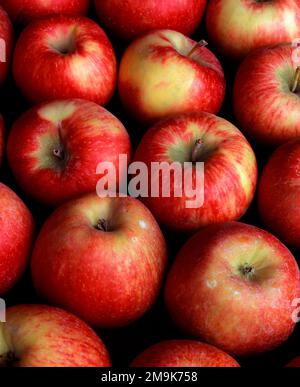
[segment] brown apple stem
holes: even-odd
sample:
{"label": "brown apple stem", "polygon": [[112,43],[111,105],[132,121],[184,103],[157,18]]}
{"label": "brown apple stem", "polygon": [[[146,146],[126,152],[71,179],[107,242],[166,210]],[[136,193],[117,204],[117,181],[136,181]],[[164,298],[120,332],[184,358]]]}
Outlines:
{"label": "brown apple stem", "polygon": [[198,48],[207,46],[209,44],[204,40],[199,41],[197,44],[194,45],[194,46],[187,56],[187,57],[191,57]]}
{"label": "brown apple stem", "polygon": [[296,91],[299,84],[300,72],[300,66],[298,67],[297,68],[295,73],[294,80],[292,90],[293,94]]}
{"label": "brown apple stem", "polygon": [[108,221],[104,219],[100,219],[97,224],[96,227],[96,229],[100,231],[107,232],[108,230]]}
{"label": "brown apple stem", "polygon": [[199,139],[199,140],[196,141],[192,151],[192,162],[194,163],[199,161],[202,151],[204,143],[203,141]]}
{"label": "brown apple stem", "polygon": [[5,332],[4,325],[6,323],[0,323],[0,367],[6,367],[12,364],[15,359],[12,349],[12,346],[11,341],[8,336],[6,330]]}

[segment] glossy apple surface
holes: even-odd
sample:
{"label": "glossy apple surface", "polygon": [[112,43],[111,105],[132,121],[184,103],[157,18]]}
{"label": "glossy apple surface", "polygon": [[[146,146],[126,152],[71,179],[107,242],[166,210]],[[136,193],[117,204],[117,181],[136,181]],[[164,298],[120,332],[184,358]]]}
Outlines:
{"label": "glossy apple surface", "polygon": [[217,113],[221,107],[224,98],[226,85],[223,70],[220,63],[213,53],[204,46],[204,42],[199,44],[178,32],[169,30],[158,30],[136,39],[126,50],[121,61],[119,75],[119,90],[122,103],[128,112],[138,121],[145,124],[151,123],[174,114],[202,111]]}
{"label": "glossy apple surface", "polygon": [[26,98],[32,102],[40,102],[63,98],[80,98],[90,100],[102,105],[107,104],[114,92],[116,81],[116,59],[112,46],[105,33],[94,21],[82,16],[54,16],[31,23],[22,33],[17,43],[14,55],[13,66],[13,71],[16,83]]}
{"label": "glossy apple surface", "polygon": [[6,323],[0,323],[0,366],[5,367],[107,367],[111,365],[109,355],[103,343],[93,331],[83,322],[76,317],[62,310],[46,306],[38,305],[19,305],[7,309]]}
{"label": "glossy apple surface", "polygon": [[187,333],[204,340],[228,353],[238,356],[248,356],[271,350],[286,341],[295,328],[295,323],[292,318],[294,312],[293,301],[300,297],[300,275],[296,260],[287,248],[272,235],[253,226],[235,222],[230,222],[205,228],[191,238],[181,250],[168,276],[165,291],[166,304],[171,315],[180,328]]}
{"label": "glossy apple surface", "polygon": [[100,177],[96,173],[98,164],[102,162],[111,162],[117,172],[117,184],[120,176],[122,180],[126,171],[119,171],[119,154],[126,155],[129,163],[131,155],[131,146],[128,133],[120,121],[105,109],[92,102],[75,99],[70,100],[59,100],[47,103],[43,103],[34,107],[18,119],[11,130],[8,142],[8,159],[12,170],[20,186],[30,195],[37,200],[49,205],[56,206],[68,200],[89,192],[95,192],[97,183]]}
{"label": "glossy apple surface", "polygon": [[0,85],[4,82],[7,76],[9,68],[10,62],[13,43],[13,28],[9,18],[7,14],[0,5],[0,40],[1,44],[0,45]]}

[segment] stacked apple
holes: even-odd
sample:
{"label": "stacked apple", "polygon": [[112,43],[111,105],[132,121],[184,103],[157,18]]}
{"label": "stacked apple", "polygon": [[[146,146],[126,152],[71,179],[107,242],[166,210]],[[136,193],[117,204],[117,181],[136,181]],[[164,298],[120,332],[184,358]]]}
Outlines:
{"label": "stacked apple", "polygon": [[[43,366],[108,367],[111,363],[109,351],[90,326],[99,329],[115,329],[130,326],[148,313],[163,292],[165,306],[180,333],[172,340],[162,337],[129,362],[132,367],[239,367],[234,357],[247,357],[273,350],[288,339],[296,327],[297,315],[296,304],[300,297],[300,272],[296,259],[282,241],[297,249],[300,245],[300,141],[300,63],[296,38],[300,36],[300,6],[297,0],[265,1],[217,0],[159,0],[95,1],[96,16],[86,17],[91,4],[89,0],[24,0],[2,0],[0,10],[0,91],[12,88],[8,75],[10,70],[27,108],[8,126],[5,108],[0,114],[0,161],[7,155],[0,176],[11,185],[7,169],[12,173],[18,194],[0,182],[0,296],[7,297],[29,266],[33,285],[40,300],[51,305],[15,305],[8,308],[6,322],[0,323],[0,366],[37,367]],[[143,179],[149,194],[133,198],[121,190],[103,196],[99,191],[100,163],[115,171],[115,187],[123,187],[127,181],[132,160],[147,167]],[[248,211],[255,196],[259,171],[255,151],[258,144],[266,153],[270,147],[280,146],[265,166],[259,182],[258,199],[260,212],[265,225],[281,239],[255,226],[239,222]],[[227,80],[223,69],[242,60],[235,79],[232,105],[239,127],[218,116],[225,100]],[[151,167],[160,164],[172,169],[175,165],[181,177],[187,169],[191,178],[181,195],[176,194],[175,173],[166,178],[162,170],[154,177]],[[53,212],[37,232],[31,204],[39,204]],[[188,240],[181,248],[168,273],[168,247],[179,235]],[[209,43],[191,37],[200,24],[207,4],[206,27]],[[129,123],[138,128],[137,133],[129,133],[110,108],[119,114],[121,107]],[[19,31],[13,52],[13,29],[9,16]],[[113,45],[102,27],[123,43]],[[115,49],[123,49],[118,70]],[[198,177],[200,163],[204,169],[200,187]],[[213,49],[227,58],[222,64]],[[139,143],[133,150],[130,135]],[[169,195],[161,195],[168,182]],[[114,97],[117,88],[120,104]],[[155,185],[158,195],[150,191]],[[299,364],[297,357],[291,366]]]}

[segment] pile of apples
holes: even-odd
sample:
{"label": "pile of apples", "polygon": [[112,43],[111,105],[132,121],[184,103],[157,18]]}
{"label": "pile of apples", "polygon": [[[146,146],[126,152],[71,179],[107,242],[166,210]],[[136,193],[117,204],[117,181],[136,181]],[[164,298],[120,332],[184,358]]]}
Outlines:
{"label": "pile of apples", "polygon": [[[279,347],[291,336],[299,319],[300,289],[300,271],[294,255],[300,247],[300,11],[299,1],[187,0],[95,0],[94,4],[88,0],[0,0],[0,87],[4,90],[12,76],[26,108],[11,126],[1,105],[0,136],[1,176],[13,175],[18,194],[5,184],[0,182],[0,297],[5,298],[30,267],[33,286],[42,304],[9,305],[5,322],[0,324],[0,366],[73,366],[100,367],[111,366],[111,354],[100,337],[102,329],[117,334],[118,330],[138,321],[163,299],[164,307],[178,329],[178,337],[153,344],[131,361],[133,367],[171,366],[238,367],[240,359],[253,357]],[[150,165],[155,162],[205,162],[204,204],[199,208],[186,208],[186,196],[134,198],[125,196],[101,198],[96,193],[99,162],[109,162],[116,166],[119,183],[128,172],[119,168],[119,155]],[[246,215],[253,213],[257,207],[265,230],[239,221]],[[39,214],[32,214],[32,204],[45,206],[51,214],[41,227],[37,226]],[[230,121],[222,117],[224,102],[235,112]],[[174,260],[171,252],[177,240],[184,241]],[[233,94],[225,69],[234,70]],[[262,165],[257,162],[257,156],[272,154],[270,160]],[[204,40],[192,38],[205,26]],[[108,109],[118,105],[114,115]],[[296,358],[290,365],[300,365]]]}

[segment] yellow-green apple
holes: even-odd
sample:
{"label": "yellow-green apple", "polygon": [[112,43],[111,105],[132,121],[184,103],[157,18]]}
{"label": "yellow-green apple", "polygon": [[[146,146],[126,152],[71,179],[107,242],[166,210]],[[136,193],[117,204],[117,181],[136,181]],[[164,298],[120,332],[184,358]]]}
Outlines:
{"label": "yellow-green apple", "polygon": [[300,100],[298,95],[300,91],[299,78],[299,69],[297,72],[297,49],[291,44],[286,44],[273,47],[259,49],[250,54],[241,65],[238,71],[234,87],[234,108],[236,117],[242,129],[250,138],[262,143],[274,146],[281,144],[291,139],[299,137],[300,133]]}
{"label": "yellow-green apple", "polygon": [[90,0],[42,0],[1,0],[1,4],[7,12],[13,21],[23,23],[29,23],[38,19],[48,16],[56,14],[64,14],[83,15],[87,13],[90,4]]}
{"label": "yellow-green apple", "polygon": [[96,172],[98,164],[102,162],[110,162],[115,168],[117,175],[117,183],[122,180],[127,171],[119,169],[119,155],[125,155],[130,162],[131,146],[129,136],[126,130],[120,121],[105,109],[93,102],[77,99],[68,99],[43,103],[34,107],[18,119],[12,129],[8,141],[7,153],[10,166],[18,182],[23,190],[39,201],[49,205],[56,206],[68,200],[89,192],[95,192],[99,177]]}
{"label": "yellow-green apple", "polygon": [[237,60],[241,59],[254,49],[274,44],[290,42],[300,37],[300,6],[298,0],[279,0],[275,1],[269,0],[215,0],[209,2],[206,17],[206,28],[210,40],[223,55]]}
{"label": "yellow-green apple", "polygon": [[300,248],[300,215],[298,211],[300,204],[300,189],[299,180],[300,158],[300,139],[295,139],[279,147],[275,152],[265,167],[262,174],[259,186],[258,194],[259,208],[261,216],[265,224],[276,235],[287,244]]}
{"label": "yellow-green apple", "polygon": [[298,357],[294,359],[287,365],[287,367],[292,368],[299,368],[300,366],[300,357]]}
{"label": "yellow-green apple", "polygon": [[2,84],[6,79],[9,68],[13,43],[13,28],[9,18],[7,14],[0,5],[0,84]]}
{"label": "yellow-green apple", "polygon": [[285,341],[294,330],[295,324],[292,317],[294,311],[293,302],[300,297],[300,275],[296,260],[287,248],[272,235],[253,226],[235,222],[208,226],[192,237],[181,250],[168,276],[165,291],[166,304],[174,320],[183,330],[196,337],[200,337],[209,343],[231,354],[239,356],[247,356],[271,350]]}
{"label": "yellow-green apple", "polygon": [[207,0],[146,0],[142,1],[138,0],[128,0],[120,2],[119,0],[95,0],[96,10],[102,25],[106,28],[115,36],[124,40],[131,40],[142,34],[151,30],[164,29],[170,29],[175,30],[187,35],[191,35],[196,29],[200,23],[203,15]]}
{"label": "yellow-green apple", "polygon": [[0,182],[0,240],[0,295],[2,295],[12,288],[24,272],[30,254],[31,246],[33,241],[34,227],[34,222],[31,213],[20,198],[9,188]]}
{"label": "yellow-green apple", "polygon": [[165,240],[155,220],[148,209],[137,200],[130,197],[100,198],[95,194],[90,194],[79,199],[69,202],[55,211],[45,224],[39,236],[34,249],[31,263],[33,280],[39,294],[52,303],[78,315],[93,326],[102,327],[119,327],[130,323],[142,316],[153,304],[158,294],[162,281],[167,258]]}
{"label": "yellow-green apple", "polygon": [[[159,122],[146,133],[136,151],[135,160],[143,162],[148,166],[149,178],[153,187],[161,187],[158,195],[151,195],[141,198],[155,216],[159,223],[169,229],[191,232],[209,224],[232,220],[237,220],[244,215],[252,200],[255,192],[257,180],[257,165],[255,155],[251,147],[245,138],[237,128],[227,121],[211,114],[201,112],[177,116]],[[174,162],[180,164],[183,176],[185,171],[191,170],[191,179],[185,179],[182,189],[182,194],[177,193],[178,178],[173,177],[170,181],[170,195],[163,195],[163,181],[167,182],[162,170],[161,174],[153,174],[151,166],[155,163],[167,163],[171,168]],[[200,162],[204,163],[204,179],[197,179],[197,165]],[[197,204],[200,194],[204,190],[203,203]],[[196,205],[187,202],[194,200]]]}
{"label": "yellow-green apple", "polygon": [[199,44],[178,32],[169,30],[157,30],[149,33],[135,40],[126,50],[121,61],[119,76],[119,90],[122,103],[127,110],[136,120],[147,124],[177,113],[185,113],[197,111],[203,111],[217,113],[221,106],[224,98],[226,85],[223,70],[220,63],[213,53],[205,47],[206,43],[202,40]]}
{"label": "yellow-green apple", "polygon": [[1,166],[2,156],[3,158],[4,144],[4,122],[2,117],[0,114],[0,164]]}
{"label": "yellow-green apple", "polygon": [[16,45],[13,62],[13,71],[15,80],[25,97],[32,102],[42,102],[53,99],[66,98],[81,98],[93,101],[101,105],[107,104],[113,94],[116,83],[116,60],[113,48],[104,31],[93,21],[83,16],[65,16],[59,15],[36,21],[28,26],[22,33]]}
{"label": "yellow-green apple", "polygon": [[109,355],[103,343],[93,330],[78,318],[64,311],[59,309],[41,305],[18,305],[7,309],[6,323],[0,323],[0,367],[107,367],[111,365]]}
{"label": "yellow-green apple", "polygon": [[239,364],[230,356],[224,352],[210,345],[190,340],[173,340],[161,342],[148,348],[135,359],[131,365],[133,367],[239,367]]}

